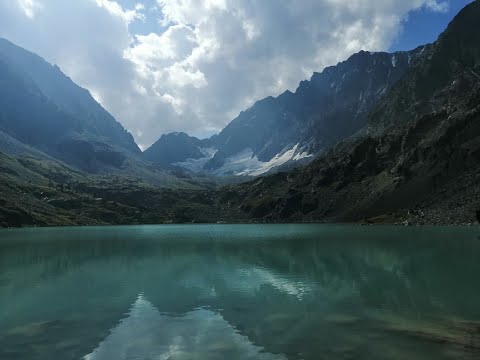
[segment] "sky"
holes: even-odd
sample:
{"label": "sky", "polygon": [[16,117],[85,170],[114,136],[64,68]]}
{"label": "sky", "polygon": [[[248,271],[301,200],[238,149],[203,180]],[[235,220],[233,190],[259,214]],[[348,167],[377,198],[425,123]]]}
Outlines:
{"label": "sky", "polygon": [[242,111],[266,96],[276,96],[287,90],[295,91],[299,82],[361,50],[376,51],[409,50],[425,43],[434,41],[458,11],[471,1],[464,0],[115,0],[0,0],[0,36],[40,55],[52,64],[56,64],[79,85],[85,88],[132,133],[141,148],[147,148],[164,133],[182,131],[200,137],[206,137],[218,132]]}

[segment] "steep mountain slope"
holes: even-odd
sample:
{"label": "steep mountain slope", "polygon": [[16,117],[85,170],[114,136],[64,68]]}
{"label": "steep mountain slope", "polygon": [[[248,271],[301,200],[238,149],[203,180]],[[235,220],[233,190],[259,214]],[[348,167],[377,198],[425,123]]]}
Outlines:
{"label": "steep mountain slope", "polygon": [[417,51],[413,51],[392,54],[361,52],[352,56],[346,61],[313,75],[310,81],[303,81],[294,94],[288,91],[276,98],[267,98],[256,103],[253,107],[242,113],[221,132],[216,140],[219,151],[208,165],[214,168],[218,167],[227,158],[247,148],[251,149],[253,155],[263,162],[268,162],[276,155],[299,144],[296,153],[305,152],[315,154],[340,140],[352,135],[366,124],[366,116],[371,108],[386,92],[394,84],[404,75]]}
{"label": "steep mountain slope", "polygon": [[106,167],[120,167],[127,157],[141,154],[132,137],[113,117],[96,102],[86,90],[77,86],[56,67],[52,66],[38,56],[16,46],[4,39],[0,39],[0,77],[2,85],[0,92],[0,130],[20,141],[50,154],[82,169],[94,172]]}
{"label": "steep mountain slope", "polygon": [[[394,54],[361,52],[352,56],[346,61],[325,69],[322,73],[315,73],[310,80],[301,82],[295,93],[288,91],[276,98],[269,97],[258,102],[249,109],[243,112],[215,137],[208,140],[210,149],[215,150],[207,153],[200,150],[206,148],[205,143],[198,140],[191,141],[187,144],[178,139],[175,143],[179,156],[174,159],[165,158],[151,150],[147,150],[148,158],[161,164],[179,162],[193,170],[198,170],[198,163],[204,164],[204,170],[220,175],[259,175],[279,166],[283,166],[305,160],[313,155],[317,155],[339,141],[350,136],[366,125],[367,115],[372,108],[384,95],[405,73],[420,51],[418,49],[410,52],[398,52]],[[187,161],[187,159],[202,159],[201,153],[205,154],[202,161]],[[168,139],[163,137],[154,147]]]}
{"label": "steep mountain slope", "polygon": [[476,81],[480,80],[479,68],[480,54],[479,36],[477,32],[479,28],[480,8],[478,1],[474,2],[461,11],[435,43],[422,48],[420,57],[413,70],[409,72],[395,88],[390,95],[382,100],[373,113],[370,123],[370,131],[381,131],[389,127],[433,111],[439,111],[449,106],[455,106],[454,102],[449,101],[450,96],[459,96],[471,90],[470,79]]}
{"label": "steep mountain slope", "polygon": [[459,14],[435,43],[424,48],[408,73],[386,96],[369,116],[368,129],[361,136],[342,142],[307,166],[289,173],[283,173],[259,179],[246,184],[229,187],[219,194],[220,207],[238,211],[238,217],[267,221],[348,221],[389,222],[412,221],[419,223],[471,223],[476,221],[476,213],[480,208],[480,76],[480,1],[474,1]]}

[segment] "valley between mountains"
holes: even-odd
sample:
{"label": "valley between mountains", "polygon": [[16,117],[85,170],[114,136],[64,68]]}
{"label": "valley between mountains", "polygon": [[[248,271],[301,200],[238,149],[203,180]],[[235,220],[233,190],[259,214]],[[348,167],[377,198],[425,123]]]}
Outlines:
{"label": "valley between mountains", "polygon": [[183,133],[166,134],[143,153],[129,132],[95,101],[88,91],[78,86],[55,66],[4,39],[0,41],[0,227],[125,224],[247,222],[327,222],[417,224],[475,224],[480,216],[480,1],[474,1],[462,10],[435,42],[407,52],[387,53],[360,52],[341,63],[313,75],[310,80],[301,82],[295,92],[288,91],[276,98],[268,97],[242,112],[218,134],[206,139],[198,139]]}

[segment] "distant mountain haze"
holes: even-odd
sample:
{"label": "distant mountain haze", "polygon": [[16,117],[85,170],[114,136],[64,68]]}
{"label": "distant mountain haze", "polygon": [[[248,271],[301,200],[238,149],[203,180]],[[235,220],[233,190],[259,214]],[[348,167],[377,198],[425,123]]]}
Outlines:
{"label": "distant mountain haze", "polygon": [[95,171],[103,166],[114,167],[121,166],[127,154],[138,156],[141,152],[131,134],[94,100],[88,91],[78,86],[56,66],[52,66],[40,57],[17,46],[4,39],[0,39],[0,74],[2,86],[0,90],[0,130],[27,144],[46,152],[87,171]]}

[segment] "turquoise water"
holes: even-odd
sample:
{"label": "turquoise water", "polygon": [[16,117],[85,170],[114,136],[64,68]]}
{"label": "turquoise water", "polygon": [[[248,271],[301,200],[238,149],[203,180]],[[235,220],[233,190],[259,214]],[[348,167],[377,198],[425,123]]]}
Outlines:
{"label": "turquoise water", "polygon": [[480,359],[480,228],[421,228],[314,225],[202,225],[0,230],[0,359],[84,359],[89,360],[156,359],[369,359]]}

